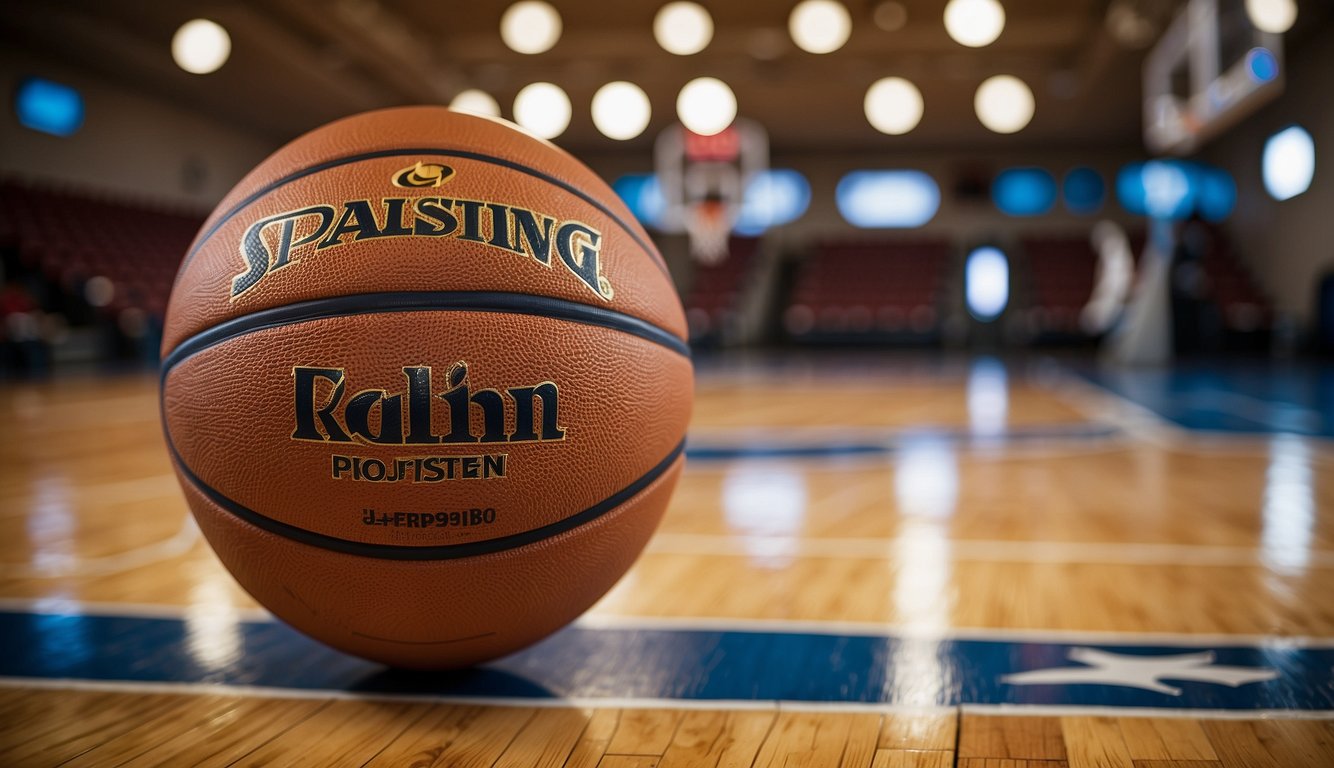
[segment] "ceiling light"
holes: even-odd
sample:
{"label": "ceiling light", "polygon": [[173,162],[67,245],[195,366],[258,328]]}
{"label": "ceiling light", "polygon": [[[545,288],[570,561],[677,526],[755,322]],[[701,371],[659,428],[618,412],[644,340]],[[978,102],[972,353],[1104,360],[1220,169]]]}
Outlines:
{"label": "ceiling light", "polygon": [[691,2],[672,2],[663,6],[657,13],[654,20],[653,29],[655,38],[661,47],[671,53],[679,55],[690,55],[703,50],[710,43],[713,33],[713,21],[707,10],[698,4]]}
{"label": "ceiling light", "polygon": [[507,46],[517,52],[527,54],[536,54],[544,52],[553,47],[560,37],[562,29],[561,18],[555,9],[547,3],[539,0],[524,0],[509,7],[501,18],[501,36]]}
{"label": "ceiling light", "polygon": [[906,24],[908,16],[906,8],[896,0],[884,0],[873,7],[872,18],[877,27],[885,31],[892,32],[902,29]]}
{"label": "ceiling light", "polygon": [[864,99],[864,110],[869,123],[880,132],[892,135],[900,135],[909,132],[920,122],[924,109],[923,101],[920,91],[908,80],[897,77],[888,77],[877,81],[868,90]]}
{"label": "ceiling light", "polygon": [[731,89],[722,81],[712,77],[703,77],[692,80],[683,87],[678,96],[676,104],[678,119],[692,132],[703,135],[714,135],[726,129],[735,118],[737,111],[737,104],[735,96]]}
{"label": "ceiling light", "polygon": [[644,91],[633,83],[618,81],[603,85],[595,94],[592,101],[592,118],[597,129],[607,137],[618,140],[628,140],[640,135],[647,127],[651,114],[650,102]]}
{"label": "ceiling light", "polygon": [[976,114],[983,125],[993,132],[1005,134],[1014,133],[1024,128],[1032,119],[1036,107],[1032,91],[1021,79],[1008,75],[998,75],[985,80],[976,92],[974,103]]}
{"label": "ceiling light", "polygon": [[455,111],[496,117],[500,117],[500,108],[495,99],[486,92],[476,89],[469,89],[459,92],[450,103],[449,108]]}
{"label": "ceiling light", "polygon": [[177,65],[183,70],[196,74],[205,74],[213,72],[220,68],[229,58],[231,47],[230,37],[224,28],[215,22],[205,19],[194,19],[183,24],[174,34],[172,42],[172,55]]}
{"label": "ceiling light", "polygon": [[571,116],[571,106],[569,98],[563,90],[554,84],[543,82],[537,82],[524,87],[516,96],[513,108],[515,122],[540,138],[551,139],[561,134],[568,127]]}
{"label": "ceiling light", "polygon": [[834,0],[803,0],[793,10],[789,18],[789,31],[797,46],[808,52],[818,54],[830,53],[842,47],[849,38],[851,30],[851,18],[846,8]]}
{"label": "ceiling light", "polygon": [[1294,0],[1246,0],[1245,7],[1252,24],[1261,31],[1277,34],[1287,32],[1294,24],[1297,14],[1297,8]]}
{"label": "ceiling light", "polygon": [[944,10],[944,23],[949,36],[957,42],[968,47],[983,47],[995,41],[1002,32],[1005,22],[1005,12],[998,0],[950,0]]}

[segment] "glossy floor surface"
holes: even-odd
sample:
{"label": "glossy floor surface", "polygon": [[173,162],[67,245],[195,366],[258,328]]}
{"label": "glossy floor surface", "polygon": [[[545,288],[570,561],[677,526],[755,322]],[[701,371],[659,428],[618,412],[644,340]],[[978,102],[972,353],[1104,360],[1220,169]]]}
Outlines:
{"label": "glossy floor surface", "polygon": [[468,673],[428,676],[394,672],[326,650],[268,618],[219,565],[191,522],[163,449],[151,376],[85,377],[0,387],[0,411],[7,425],[0,464],[0,765],[682,765],[1041,766],[1325,766],[1334,764],[1334,396],[1319,370],[1280,387],[1266,374],[1190,376],[1093,372],[1049,361],[935,360],[866,356],[702,364],[687,467],[661,528],[631,572],[583,620],[532,649]]}

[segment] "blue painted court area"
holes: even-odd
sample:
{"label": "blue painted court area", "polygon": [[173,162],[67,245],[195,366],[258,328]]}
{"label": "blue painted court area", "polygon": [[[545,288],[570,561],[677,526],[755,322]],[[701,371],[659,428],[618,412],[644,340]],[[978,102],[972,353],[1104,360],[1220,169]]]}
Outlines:
{"label": "blue painted court area", "polygon": [[876,439],[837,440],[761,439],[722,441],[689,437],[686,451],[687,458],[692,461],[723,461],[743,459],[831,459],[888,456],[925,444],[939,444],[961,449],[1014,447],[1058,441],[1111,439],[1122,435],[1116,426],[1077,423],[1073,424],[1009,429],[994,433],[979,433],[966,428],[922,428],[886,433]]}
{"label": "blue painted court area", "polygon": [[180,619],[0,611],[0,673],[3,677],[153,683],[208,683],[280,689],[489,698],[658,699],[687,701],[842,702],[926,707],[966,704],[1046,705],[1226,710],[1334,710],[1334,647],[1299,647],[1293,644],[1193,646],[1012,641],[1004,639],[923,640],[890,636],[690,629],[570,627],[525,651],[474,670],[451,673],[397,671],[337,653],[276,622],[252,621],[221,625]]}
{"label": "blue painted court area", "polygon": [[1289,433],[1334,439],[1334,364],[1287,364],[1258,362],[1249,364],[1208,365],[1198,364],[1179,364],[1171,369],[1089,369],[1080,371],[1088,379],[1118,395],[1145,407],[1179,426],[1194,430],[1255,434]]}

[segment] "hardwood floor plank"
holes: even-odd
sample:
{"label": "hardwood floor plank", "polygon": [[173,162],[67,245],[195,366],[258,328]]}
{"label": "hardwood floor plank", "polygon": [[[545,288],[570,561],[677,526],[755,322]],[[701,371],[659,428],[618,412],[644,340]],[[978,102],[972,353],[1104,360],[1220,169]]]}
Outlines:
{"label": "hardwood floor plank", "polygon": [[1065,738],[1060,719],[1053,717],[1001,716],[965,713],[960,717],[958,750],[960,758],[1003,758],[1049,760],[1067,760]]}
{"label": "hardwood floor plank", "polygon": [[879,749],[898,750],[954,750],[960,717],[958,711],[946,711],[921,714],[897,713],[885,715],[878,743]]}
{"label": "hardwood floor plank", "polygon": [[682,710],[627,709],[622,712],[613,735],[607,749],[608,755],[646,755],[661,756],[666,750],[684,714]]}
{"label": "hardwood floor plank", "polygon": [[1060,721],[1070,768],[1133,768],[1133,761],[1116,720],[1108,717],[1062,717]]}
{"label": "hardwood floor plank", "polygon": [[1141,760],[1216,761],[1218,757],[1199,722],[1183,718],[1164,718],[1132,717],[1118,719],[1119,728],[1132,759]]}
{"label": "hardwood floor plank", "polygon": [[604,755],[618,724],[621,710],[612,708],[605,708],[594,711],[583,731],[566,761],[565,768],[595,768]]}

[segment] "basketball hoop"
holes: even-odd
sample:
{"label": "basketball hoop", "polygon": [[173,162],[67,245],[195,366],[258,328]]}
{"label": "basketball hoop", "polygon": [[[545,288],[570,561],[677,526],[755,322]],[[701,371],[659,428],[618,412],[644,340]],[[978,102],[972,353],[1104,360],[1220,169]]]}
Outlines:
{"label": "basketball hoop", "polygon": [[704,136],[692,133],[679,125],[669,127],[660,134],[655,145],[655,168],[665,206],[658,227],[663,232],[684,233],[688,236],[692,256],[701,263],[710,265],[719,263],[727,257],[729,237],[741,211],[743,194],[749,181],[768,167],[768,137],[759,124],[739,117],[732,126],[716,135]]}
{"label": "basketball hoop", "polygon": [[711,265],[719,263],[728,256],[728,239],[731,227],[731,218],[728,214],[726,203],[719,199],[705,199],[688,206],[685,225],[693,257],[702,263]]}

